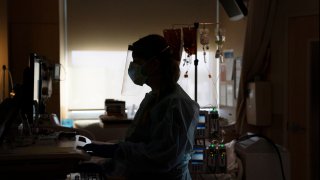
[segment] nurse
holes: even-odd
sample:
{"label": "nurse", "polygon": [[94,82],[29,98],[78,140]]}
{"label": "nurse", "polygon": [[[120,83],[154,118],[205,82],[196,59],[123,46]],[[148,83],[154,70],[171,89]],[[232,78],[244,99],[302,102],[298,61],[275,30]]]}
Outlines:
{"label": "nurse", "polygon": [[146,84],[151,88],[151,92],[147,93],[142,101],[131,125],[127,131],[125,141],[114,146],[114,148],[106,148],[105,153],[112,151],[114,168],[112,174],[124,176],[128,179],[164,179],[187,180],[191,179],[188,167],[188,163],[190,159],[193,148],[195,132],[199,114],[199,105],[189,97],[187,93],[179,86],[177,82],[180,76],[179,59],[174,59],[172,50],[164,38],[159,35],[151,34],[140,39],[129,46],[129,50],[132,51],[132,61],[129,66],[128,73],[133,82],[139,86]]}

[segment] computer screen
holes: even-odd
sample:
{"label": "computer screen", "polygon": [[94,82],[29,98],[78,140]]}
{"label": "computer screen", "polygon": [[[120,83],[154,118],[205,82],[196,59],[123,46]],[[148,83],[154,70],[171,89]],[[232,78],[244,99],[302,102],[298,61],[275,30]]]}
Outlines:
{"label": "computer screen", "polygon": [[33,68],[32,67],[33,71],[33,100],[39,103],[39,102],[41,98],[41,93],[40,89],[41,83],[40,75],[41,69],[40,70],[41,66],[39,60],[40,62],[40,60],[36,58],[34,58],[33,61],[33,66],[32,64]]}
{"label": "computer screen", "polygon": [[29,66],[24,70],[23,79],[23,89],[22,96],[23,100],[22,107],[22,113],[26,115],[27,118],[29,123],[32,124],[34,119],[35,115],[39,113],[39,104],[41,104],[41,89],[42,85],[41,70],[41,58],[35,53],[31,53],[29,56]]}

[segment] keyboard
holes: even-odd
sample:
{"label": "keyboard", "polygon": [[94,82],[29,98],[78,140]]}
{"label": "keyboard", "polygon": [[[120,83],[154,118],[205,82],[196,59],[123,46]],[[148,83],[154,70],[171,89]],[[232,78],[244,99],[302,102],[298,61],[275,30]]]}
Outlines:
{"label": "keyboard", "polygon": [[79,172],[75,173],[72,173],[68,174],[66,180],[104,180],[103,176],[99,173],[85,172]]}

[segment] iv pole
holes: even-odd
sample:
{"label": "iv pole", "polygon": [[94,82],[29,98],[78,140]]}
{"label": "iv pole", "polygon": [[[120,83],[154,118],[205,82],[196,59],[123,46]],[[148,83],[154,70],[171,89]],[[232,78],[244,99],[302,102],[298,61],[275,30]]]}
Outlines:
{"label": "iv pole", "polygon": [[[198,97],[198,65],[199,61],[197,57],[197,49],[198,41],[197,34],[199,33],[196,33],[196,50],[194,64],[194,84],[195,82],[194,89],[194,98],[197,103]],[[194,27],[196,30],[196,32],[198,32],[199,24],[205,24],[203,25],[210,24],[216,24],[216,30],[219,31],[219,0],[216,0],[217,4],[216,5],[216,23],[197,23],[199,22],[194,23]]]}
{"label": "iv pole", "polygon": [[[197,37],[199,25],[215,25],[215,23],[203,23],[195,22],[194,24],[194,28],[196,32],[195,35],[196,42],[195,51],[195,57],[194,61],[195,73],[195,82],[194,80],[195,84],[194,99],[197,103],[197,92],[198,76],[198,65],[199,61],[197,55],[197,54],[198,37]],[[180,25],[184,26],[182,25],[189,25],[187,24],[174,24],[173,27],[174,29],[174,26]],[[218,28],[218,25],[217,26]]]}
{"label": "iv pole", "polygon": [[[216,25],[216,30],[219,35],[219,24],[220,26],[219,17],[219,0],[216,0],[216,23],[200,23],[200,24],[207,25]],[[195,54],[195,59],[194,63],[195,67],[195,100],[197,103],[197,67],[198,63],[197,54],[197,50]],[[194,25],[196,29],[197,32],[198,26],[199,28],[199,23],[195,23],[195,25]],[[196,36],[196,40],[197,42],[197,38]],[[219,85],[218,83],[218,87],[219,89]]]}
{"label": "iv pole", "polygon": [[[196,40],[196,45],[195,58],[194,62],[195,70],[195,90],[194,95],[196,103],[197,101],[197,87],[198,79],[197,81],[198,75],[197,76],[198,72],[198,65],[199,61],[197,57],[197,43],[198,45],[197,33],[196,34],[195,36]],[[216,30],[219,31],[219,0],[216,0],[216,23],[203,23],[196,22],[194,23],[194,27],[196,31],[196,32],[198,32],[199,24],[209,25],[213,25],[215,24],[216,26]],[[184,25],[182,24],[174,24],[173,27],[176,25]]]}
{"label": "iv pole", "polygon": [[[194,62],[195,70],[195,89],[194,94],[195,92],[194,97],[196,103],[197,101],[197,81],[198,83],[197,78],[197,69],[199,61],[197,57],[197,44],[198,42],[197,37],[198,29],[199,27],[199,22],[196,22],[192,25],[194,25],[194,28],[196,32],[195,35],[195,37],[194,37],[196,41],[195,44],[196,42],[195,47],[195,58]],[[191,25],[189,24],[174,24],[173,27],[174,29],[174,26],[180,25],[182,26],[187,25]],[[201,24],[213,24],[211,23],[200,23]]]}
{"label": "iv pole", "polygon": [[[198,61],[197,54],[197,45],[198,41],[197,34],[196,32],[196,50],[194,63],[195,69],[195,100],[197,103],[197,85],[198,79],[197,81],[198,75],[197,70],[199,59]],[[219,0],[216,0],[216,24],[215,22],[216,26],[216,30],[219,31]],[[197,32],[198,32],[199,24],[197,21],[195,24],[194,22],[194,27],[196,31]],[[199,23],[202,24],[215,24],[213,23]]]}
{"label": "iv pole", "polygon": [[[197,73],[198,75],[197,70],[199,60],[197,58],[197,42],[198,44],[197,40],[198,42],[197,37],[197,33],[196,33],[195,37],[196,41],[196,45],[195,56],[194,64],[195,68],[195,96],[194,94],[195,98],[195,102],[197,102]],[[199,23],[194,23],[194,25],[195,31],[198,32]]]}

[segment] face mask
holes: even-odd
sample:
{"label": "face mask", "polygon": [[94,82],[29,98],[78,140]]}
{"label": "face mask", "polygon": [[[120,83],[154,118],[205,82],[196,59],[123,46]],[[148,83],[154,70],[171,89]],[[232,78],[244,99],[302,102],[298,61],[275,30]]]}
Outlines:
{"label": "face mask", "polygon": [[133,82],[137,85],[138,85],[142,86],[146,81],[147,80],[147,76],[142,73],[142,65],[137,64],[132,62],[131,61],[129,65],[128,72],[129,76]]}

